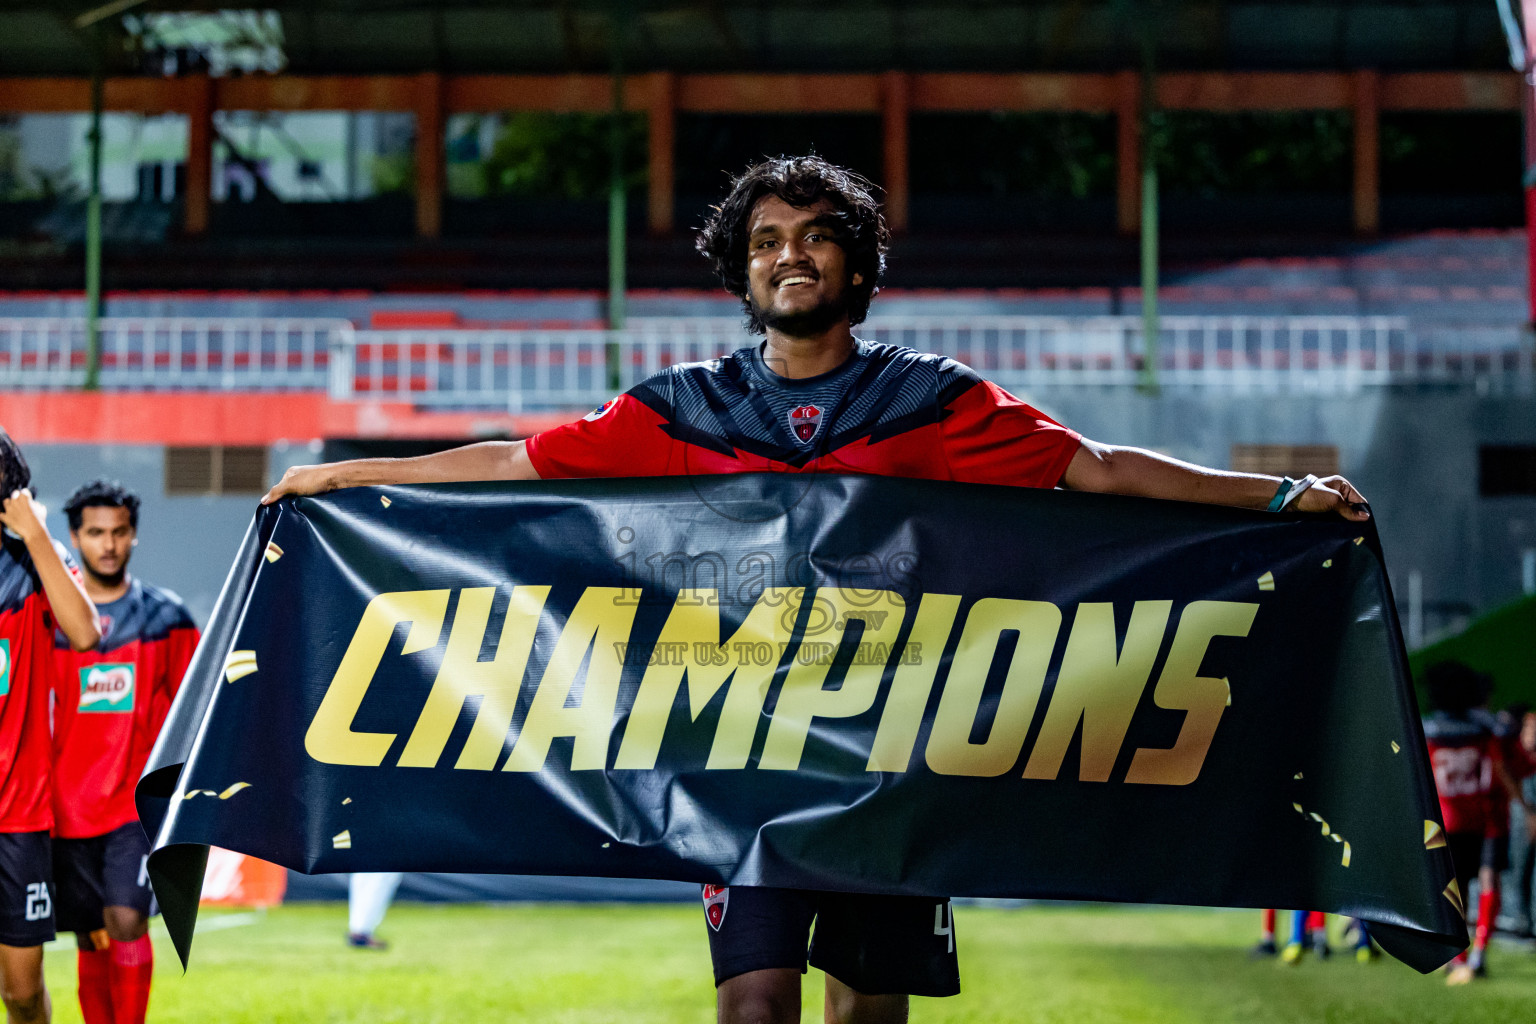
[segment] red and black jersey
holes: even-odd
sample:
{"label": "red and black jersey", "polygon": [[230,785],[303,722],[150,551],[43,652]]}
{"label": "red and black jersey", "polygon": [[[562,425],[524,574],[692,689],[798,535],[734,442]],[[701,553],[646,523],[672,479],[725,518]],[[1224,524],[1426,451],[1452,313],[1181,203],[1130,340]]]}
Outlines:
{"label": "red and black jersey", "polygon": [[953,360],[897,346],[858,341],[851,359],[831,373],[804,379],[782,378],[765,365],[758,346],[744,348],[723,359],[672,366],[578,421],[538,434],[527,441],[528,456],[541,478],[695,475],[767,471],[852,473],[1040,487],[1056,487],[1079,446],[1080,436]]}
{"label": "red and black jersey", "polygon": [[199,639],[199,633],[186,607],[175,594],[131,578],[127,593],[117,600],[98,605],[103,638],[96,650],[73,652],[62,634],[54,637],[54,835],[65,839],[100,836],[137,819],[133,792]]}
{"label": "red and black jersey", "polygon": [[[1519,742],[1519,723],[1508,715],[1477,709],[1471,714],[1484,722],[1498,743],[1501,761],[1508,776],[1516,783],[1536,772],[1536,762]],[[1488,833],[1499,836],[1508,835],[1510,816],[1510,795],[1496,776],[1490,791]]]}
{"label": "red and black jersey", "polygon": [[[54,625],[50,606],[29,552],[21,541],[0,530],[0,833],[39,832],[51,828],[49,710]],[[75,571],[67,553],[54,542],[65,565]]]}
{"label": "red and black jersey", "polygon": [[1502,759],[1501,745],[1485,717],[1470,713],[1457,716],[1439,710],[1424,719],[1424,728],[1444,823],[1447,833],[1497,834],[1498,824],[1490,812],[1495,790],[1495,767]]}

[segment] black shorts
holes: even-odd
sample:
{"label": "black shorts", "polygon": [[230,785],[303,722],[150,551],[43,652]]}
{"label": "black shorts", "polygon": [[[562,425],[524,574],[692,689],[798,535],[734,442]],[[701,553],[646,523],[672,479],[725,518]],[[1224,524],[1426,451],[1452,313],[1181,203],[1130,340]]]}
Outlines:
{"label": "black shorts", "polygon": [[[704,886],[703,899],[716,984],[749,971],[777,968],[805,970],[808,962],[858,992],[869,995],[901,993],[924,996],[956,995],[960,990],[952,911],[948,900],[920,897],[835,893],[743,886]],[[808,945],[813,919],[816,929]]]}
{"label": "black shorts", "polygon": [[58,894],[58,929],[83,935],[104,927],[103,908],[107,906],[127,906],[148,917],[156,912],[146,870],[149,843],[140,824],[132,821],[104,835],[79,839],[53,839],[53,868]]}
{"label": "black shorts", "polygon": [[50,941],[55,937],[54,910],[54,888],[50,850],[50,834],[46,831],[21,833],[0,833],[0,944],[18,947],[36,947]]}
{"label": "black shorts", "polygon": [[1498,872],[1507,870],[1509,863],[1509,836],[1486,836],[1476,832],[1447,833],[1447,844],[1452,855],[1458,883],[1464,899],[1468,898],[1470,883],[1477,878],[1480,869],[1486,867]]}

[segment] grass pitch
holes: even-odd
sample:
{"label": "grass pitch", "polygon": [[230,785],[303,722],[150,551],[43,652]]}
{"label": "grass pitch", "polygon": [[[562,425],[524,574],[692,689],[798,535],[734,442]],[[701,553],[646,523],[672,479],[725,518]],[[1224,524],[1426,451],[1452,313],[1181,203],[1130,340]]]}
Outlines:
{"label": "grass pitch", "polygon": [[[713,992],[704,922],[697,905],[405,905],[394,906],[380,934],[394,944],[383,954],[344,947],[345,908],[338,904],[302,904],[246,915],[204,911],[190,971],[183,976],[162,928],[155,924],[156,976],[150,1011],[152,1022],[391,1024],[395,1022],[539,1022],[545,1024],[713,1022]],[[956,913],[964,992],[954,999],[914,999],[913,1024],[1052,1022],[1072,1024],[1239,1021],[1260,1024],[1433,1021],[1437,1024],[1499,1024],[1526,1019],[1536,1003],[1536,953],[1497,945],[1490,956],[1491,979],[1460,989],[1447,989],[1439,975],[1424,977],[1387,958],[1362,966],[1350,954],[1292,967],[1246,959],[1259,923],[1255,912],[1027,905],[1016,909],[958,907]],[[45,958],[57,1022],[79,1022],[73,950],[54,949]],[[820,1021],[821,977],[813,970],[804,987],[804,1021]]]}

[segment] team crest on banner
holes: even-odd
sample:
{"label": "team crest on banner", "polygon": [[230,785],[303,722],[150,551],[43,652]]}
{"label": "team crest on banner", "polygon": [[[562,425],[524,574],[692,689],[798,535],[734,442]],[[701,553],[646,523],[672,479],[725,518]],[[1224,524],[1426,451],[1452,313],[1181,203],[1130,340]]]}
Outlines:
{"label": "team crest on banner", "polygon": [[80,712],[131,712],[134,706],[135,676],[135,665],[131,663],[94,664],[80,669],[81,694],[79,708]]}
{"label": "team crest on banner", "polygon": [[815,405],[804,405],[792,409],[788,415],[789,426],[801,443],[809,443],[816,437],[823,417],[823,410]]}
{"label": "team crest on banner", "polygon": [[717,932],[720,928],[727,909],[729,894],[729,887],[712,884],[705,884],[702,890],[703,901],[706,915],[710,927]]}

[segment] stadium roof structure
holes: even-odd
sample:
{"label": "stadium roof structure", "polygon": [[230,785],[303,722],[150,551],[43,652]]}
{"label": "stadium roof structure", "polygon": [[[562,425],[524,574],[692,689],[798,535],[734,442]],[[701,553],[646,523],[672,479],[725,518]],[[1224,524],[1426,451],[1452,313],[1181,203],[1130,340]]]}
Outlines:
{"label": "stadium roof structure", "polygon": [[[502,0],[255,0],[250,9],[278,13],[288,73],[462,73],[599,71],[609,66],[616,13],[625,21],[623,62],[631,71],[1022,71],[1102,71],[1139,66],[1144,25],[1155,24],[1159,66],[1169,70],[1473,70],[1507,68],[1507,51],[1494,0],[966,0],[838,0]],[[0,75],[78,75],[92,72],[91,41],[74,21],[93,10],[117,33],[123,17],[229,9],[234,4],[145,0],[0,0]],[[110,71],[121,73],[131,56],[121,47],[112,49]]]}

